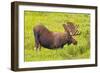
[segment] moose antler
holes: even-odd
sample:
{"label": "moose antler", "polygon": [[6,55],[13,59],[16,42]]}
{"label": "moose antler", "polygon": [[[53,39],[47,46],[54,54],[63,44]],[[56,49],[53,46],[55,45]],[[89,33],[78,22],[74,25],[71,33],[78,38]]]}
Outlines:
{"label": "moose antler", "polygon": [[75,35],[79,35],[81,33],[78,31],[78,27],[80,26],[73,24],[75,23],[70,22],[66,22],[68,23],[65,23],[64,29],[65,27],[70,33],[70,35],[75,36]]}

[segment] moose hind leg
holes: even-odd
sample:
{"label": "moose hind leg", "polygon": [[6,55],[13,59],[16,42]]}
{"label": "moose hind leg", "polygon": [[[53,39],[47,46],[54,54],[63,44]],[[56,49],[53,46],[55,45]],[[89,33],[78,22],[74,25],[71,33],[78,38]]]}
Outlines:
{"label": "moose hind leg", "polygon": [[38,52],[40,44],[39,41],[39,37],[38,32],[37,34],[34,30],[34,32],[35,44],[34,50],[37,50]]}
{"label": "moose hind leg", "polygon": [[39,51],[39,48],[40,44],[39,43],[35,41],[35,45],[34,50]]}

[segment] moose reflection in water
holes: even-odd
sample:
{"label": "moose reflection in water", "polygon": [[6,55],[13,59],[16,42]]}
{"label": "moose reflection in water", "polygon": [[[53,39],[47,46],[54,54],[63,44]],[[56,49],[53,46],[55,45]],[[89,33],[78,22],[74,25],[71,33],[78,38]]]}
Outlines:
{"label": "moose reflection in water", "polygon": [[63,48],[65,44],[69,44],[68,45],[72,44],[76,45],[77,43],[77,41],[72,37],[75,35],[79,34],[79,31],[77,30],[77,26],[75,26],[72,22],[68,22],[64,24],[63,23],[63,27],[65,31],[66,32],[53,32],[47,29],[44,25],[40,24],[36,25],[33,30],[34,34],[35,42],[35,48],[33,49],[38,50],[42,49],[41,48],[41,46],[49,49],[52,49],[57,48],[55,49],[59,48]]}

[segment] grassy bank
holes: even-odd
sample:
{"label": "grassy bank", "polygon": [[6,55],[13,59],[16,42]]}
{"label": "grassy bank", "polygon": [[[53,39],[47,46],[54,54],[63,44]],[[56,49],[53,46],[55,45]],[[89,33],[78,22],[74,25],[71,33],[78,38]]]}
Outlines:
{"label": "grassy bank", "polygon": [[[24,31],[24,49],[25,49],[24,53],[25,57],[25,61],[36,61],[53,60],[59,60],[80,59],[89,58],[90,56],[90,23],[89,25],[90,21],[90,15],[88,14],[78,14],[72,13],[74,14],[70,13],[63,13],[55,12],[57,13],[51,12],[53,13],[49,12],[37,12],[25,11],[24,14],[24,24],[25,22]],[[54,32],[64,32],[64,29],[62,25],[62,24],[67,21],[70,21],[78,25],[79,25],[79,31],[82,33],[74,38],[78,41],[78,44],[76,45],[69,45],[68,47],[67,43],[64,47],[65,48],[60,48],[57,50],[52,50],[42,47],[41,51],[37,53],[34,49],[34,36],[33,31],[34,25],[35,27],[37,23],[41,23],[50,30]]]}

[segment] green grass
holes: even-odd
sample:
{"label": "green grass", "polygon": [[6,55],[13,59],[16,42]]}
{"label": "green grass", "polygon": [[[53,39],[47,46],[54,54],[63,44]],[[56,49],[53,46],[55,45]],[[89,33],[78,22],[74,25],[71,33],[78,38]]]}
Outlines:
{"label": "green grass", "polygon": [[[24,49],[25,47],[24,55],[24,59],[26,62],[35,61],[39,61],[56,60],[61,60],[78,59],[83,59],[90,58],[90,15],[88,14],[82,14],[68,13],[52,12],[37,12],[25,11],[24,14],[24,24],[25,22],[24,31]],[[70,21],[78,25],[79,25],[79,31],[82,33],[79,35],[75,36],[75,38],[78,42],[78,44],[76,45],[72,45],[72,44],[68,46],[67,44],[63,47],[65,48],[60,48],[57,50],[51,50],[43,47],[42,46],[41,51],[37,52],[34,50],[34,38],[33,29],[35,25],[36,27],[37,23],[41,23],[50,30],[54,32],[64,32],[64,28],[62,26],[63,22],[64,23],[68,21]]]}

